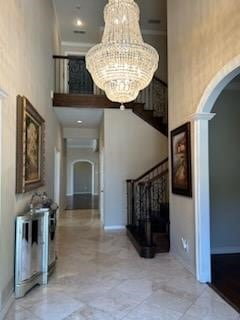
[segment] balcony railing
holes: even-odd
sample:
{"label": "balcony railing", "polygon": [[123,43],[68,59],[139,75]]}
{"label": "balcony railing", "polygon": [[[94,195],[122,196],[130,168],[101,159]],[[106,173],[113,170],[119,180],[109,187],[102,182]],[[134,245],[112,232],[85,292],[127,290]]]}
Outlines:
{"label": "balcony railing", "polygon": [[[57,56],[53,56],[54,62],[55,93],[60,94],[70,94],[93,95],[104,95],[104,92],[95,85],[90,74],[89,73],[86,68],[85,57],[71,56]],[[168,89],[166,84],[162,81],[156,77],[154,77],[151,83],[145,90],[141,91],[136,101],[136,102],[144,104],[144,109],[153,111],[155,117],[161,117],[163,123],[167,125],[168,119]]]}

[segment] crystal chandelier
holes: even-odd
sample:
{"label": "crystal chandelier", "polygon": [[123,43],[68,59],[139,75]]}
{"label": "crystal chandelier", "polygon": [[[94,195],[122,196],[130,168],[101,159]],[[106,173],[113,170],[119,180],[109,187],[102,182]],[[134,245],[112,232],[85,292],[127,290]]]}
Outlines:
{"label": "crystal chandelier", "polygon": [[102,42],[89,50],[86,57],[87,68],[91,74],[95,83],[100,89],[104,90],[107,96],[111,101],[118,102],[122,104],[135,100],[141,90],[145,88],[149,85],[158,66],[159,57],[157,51],[152,47],[144,42],[141,34],[139,22],[140,14],[138,5],[132,0],[109,0],[104,10],[105,29],[103,35]]}

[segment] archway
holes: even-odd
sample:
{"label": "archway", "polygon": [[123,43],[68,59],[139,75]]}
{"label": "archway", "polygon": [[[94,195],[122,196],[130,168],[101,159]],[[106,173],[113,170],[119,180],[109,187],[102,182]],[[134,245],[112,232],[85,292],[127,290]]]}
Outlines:
{"label": "archway", "polygon": [[194,181],[195,209],[195,238],[196,260],[196,277],[201,282],[211,282],[211,260],[210,237],[210,204],[209,181],[209,121],[216,115],[211,112],[216,101],[222,91],[240,72],[240,54],[223,67],[212,80],[206,89],[201,99],[196,113],[191,118],[193,123],[194,139],[194,148],[193,152],[194,168]]}
{"label": "archway", "polygon": [[[91,193],[92,195],[95,193],[95,189],[94,170],[95,172],[94,164],[92,161],[79,159],[80,160],[76,160],[72,163],[71,174],[71,178],[72,194]],[[81,178],[79,175],[78,179],[75,179],[76,171],[75,171],[77,166],[79,166],[80,171],[82,168],[84,172],[85,169],[86,171],[82,177],[83,181],[83,184],[79,183],[78,184],[76,180],[81,180]],[[89,169],[91,171],[89,172],[88,169]],[[90,176],[89,177],[89,173],[90,173]]]}

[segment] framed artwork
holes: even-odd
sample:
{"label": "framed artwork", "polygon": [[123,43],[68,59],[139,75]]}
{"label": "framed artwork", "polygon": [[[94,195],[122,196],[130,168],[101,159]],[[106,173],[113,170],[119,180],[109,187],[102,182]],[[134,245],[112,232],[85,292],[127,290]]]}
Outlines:
{"label": "framed artwork", "polygon": [[190,122],[179,127],[171,132],[171,145],[172,167],[172,191],[174,194],[183,195],[188,197],[192,197],[192,183],[191,160],[191,126]]}
{"label": "framed artwork", "polygon": [[44,161],[45,145],[44,141],[45,135],[45,121],[31,104],[26,97],[17,96],[17,127],[16,166],[16,193],[25,193],[44,185]]}

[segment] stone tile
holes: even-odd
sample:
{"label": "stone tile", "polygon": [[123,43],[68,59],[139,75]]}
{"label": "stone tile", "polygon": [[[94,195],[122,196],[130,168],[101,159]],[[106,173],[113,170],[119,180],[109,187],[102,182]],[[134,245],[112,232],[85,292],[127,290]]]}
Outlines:
{"label": "stone tile", "polygon": [[215,293],[209,294],[209,291],[207,291],[202,294],[197,300],[189,309],[186,314],[186,316],[190,316],[195,317],[198,319],[205,320],[238,320],[239,316],[239,315],[232,307],[215,296]]}
{"label": "stone tile", "polygon": [[149,305],[148,303],[144,303],[136,308],[125,317],[124,320],[178,320],[181,318],[182,314],[174,311],[172,310],[162,308],[156,305]]}
{"label": "stone tile", "polygon": [[19,300],[19,304],[26,309],[36,316],[43,320],[52,320],[59,319],[57,320],[63,319],[75,311],[82,307],[85,307],[83,303],[77,300],[72,298],[65,294],[54,289],[44,288],[38,288],[38,290],[32,291],[26,298]]}
{"label": "stone tile", "polygon": [[101,310],[87,306],[83,309],[81,309],[75,312],[65,319],[66,320],[115,320],[116,318],[112,315]]}
{"label": "stone tile", "polygon": [[11,308],[5,318],[5,320],[38,320],[41,318],[36,317],[33,313],[20,307],[16,308]]}
{"label": "stone tile", "polygon": [[153,282],[148,280],[143,280],[145,279],[141,280],[126,280],[121,282],[115,289],[115,290],[119,290],[125,293],[126,293],[130,294],[136,298],[141,300],[145,299],[150,296],[153,292]]}
{"label": "stone tile", "polygon": [[165,309],[169,309],[180,313],[183,314],[187,311],[194,301],[190,299],[184,298],[185,297],[179,295],[178,292],[169,292],[162,290],[158,290],[147,299],[146,302],[150,305],[156,305],[161,308]]}
{"label": "stone tile", "polygon": [[[102,310],[115,316],[116,319],[120,319],[128,313],[135,307],[140,303],[140,302],[137,297],[134,296],[130,294],[121,292],[122,291],[117,290],[113,289],[115,290],[111,290],[106,294],[90,302],[89,301],[89,305],[95,308]],[[140,300],[143,301],[143,299]]]}
{"label": "stone tile", "polygon": [[207,286],[199,284],[189,272],[169,254],[161,254],[150,260],[140,258],[126,236],[125,231],[116,232],[105,232],[100,225],[96,210],[85,210],[83,211],[66,212],[60,217],[57,235],[58,256],[57,267],[55,272],[50,279],[48,286],[35,288],[22,299],[17,300],[10,310],[6,320],[85,320],[115,320],[119,319],[134,320],[215,320],[240,320],[238,314]]}
{"label": "stone tile", "polygon": [[180,319],[181,320],[201,320],[201,318],[189,315],[185,315],[187,314],[183,315]]}

